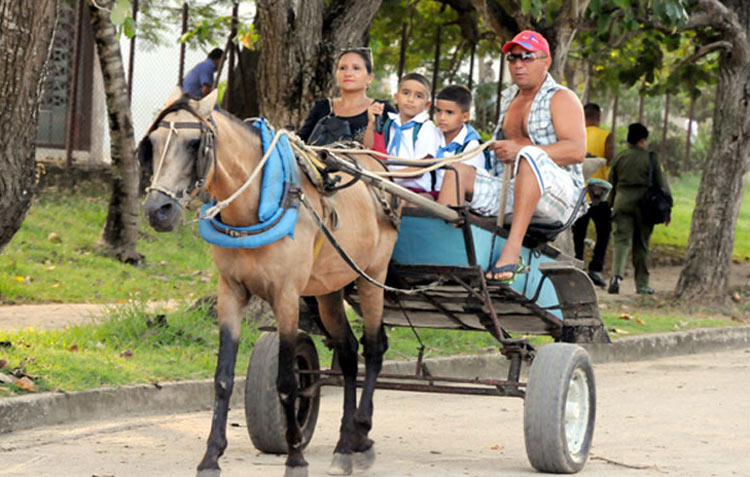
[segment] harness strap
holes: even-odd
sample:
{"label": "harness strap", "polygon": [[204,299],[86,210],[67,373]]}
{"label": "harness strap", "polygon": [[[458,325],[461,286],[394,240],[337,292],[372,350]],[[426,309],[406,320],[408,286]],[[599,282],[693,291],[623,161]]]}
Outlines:
{"label": "harness strap", "polygon": [[370,283],[386,291],[408,294],[411,295],[434,289],[441,285],[443,281],[442,278],[424,287],[408,289],[403,289],[392,287],[377,281],[371,277],[357,265],[349,255],[345,252],[321,218],[307,200],[303,193],[300,197],[300,202],[306,207],[325,236],[344,261],[360,276]]}

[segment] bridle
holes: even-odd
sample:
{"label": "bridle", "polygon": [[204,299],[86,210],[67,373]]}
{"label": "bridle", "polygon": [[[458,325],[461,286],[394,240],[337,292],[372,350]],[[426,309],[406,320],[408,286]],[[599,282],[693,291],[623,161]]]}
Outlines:
{"label": "bridle", "polygon": [[[148,131],[147,136],[159,128],[168,128],[169,132],[166,143],[151,181],[151,185],[146,188],[146,192],[157,191],[162,193],[173,199],[184,209],[193,197],[201,191],[207,182],[206,177],[212,163],[214,167],[213,181],[217,174],[216,125],[211,116],[206,119],[201,116],[186,102],[177,102],[161,112]],[[175,192],[157,183],[173,135],[179,135],[179,129],[198,129],[200,133],[200,141],[194,165],[197,180],[188,190]],[[192,122],[176,121],[167,121],[163,119],[168,114],[182,110],[186,110],[199,120]]]}

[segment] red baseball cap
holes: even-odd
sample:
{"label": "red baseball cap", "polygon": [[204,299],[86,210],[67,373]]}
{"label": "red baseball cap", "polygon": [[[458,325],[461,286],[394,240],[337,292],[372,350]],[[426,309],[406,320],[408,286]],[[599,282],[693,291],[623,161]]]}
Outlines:
{"label": "red baseball cap", "polygon": [[545,53],[548,57],[551,56],[549,46],[547,40],[539,33],[529,30],[524,30],[518,34],[510,41],[505,44],[502,49],[502,53],[506,53],[511,49],[513,45],[517,45],[531,52],[541,51]]}

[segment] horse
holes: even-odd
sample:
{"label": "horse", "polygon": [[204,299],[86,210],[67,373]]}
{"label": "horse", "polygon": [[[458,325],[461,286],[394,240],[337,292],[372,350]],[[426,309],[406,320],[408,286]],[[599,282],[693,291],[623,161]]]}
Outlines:
{"label": "horse", "polygon": [[[218,460],[227,447],[226,430],[227,411],[233,388],[234,374],[243,309],[253,294],[265,300],[274,312],[279,340],[277,389],[287,426],[285,437],[287,445],[285,477],[308,476],[300,428],[294,415],[298,388],[294,370],[294,352],[298,329],[300,297],[316,297],[322,325],[330,336],[344,379],[344,412],[329,475],[349,475],[354,463],[370,466],[374,459],[373,441],[368,437],[372,424],[374,388],[388,344],[382,321],[383,290],[357,275],[324,237],[310,210],[300,208],[294,232],[257,248],[229,248],[213,245],[213,257],[219,273],[218,297],[219,355],[214,381],[215,397],[212,423],[205,454],[197,467],[197,475],[202,477],[220,475]],[[255,181],[239,195],[235,194],[256,167],[263,156],[261,139],[257,129],[216,108],[216,91],[200,100],[185,97],[176,89],[138,147],[141,166],[154,171],[144,206],[145,214],[152,228],[162,233],[173,230],[187,201],[200,188],[219,201],[237,195],[221,212],[220,221],[231,227],[250,226],[259,222],[260,186]],[[380,282],[385,280],[389,261],[397,236],[396,228],[383,207],[384,196],[359,180],[325,199],[305,174],[300,174],[300,191],[318,215],[329,221],[334,214],[340,225],[332,232],[339,245],[367,275]],[[358,343],[345,316],[343,288],[356,281],[364,327],[362,340],[365,363],[365,382],[358,406],[356,400],[356,383]],[[369,170],[384,170],[379,160],[363,154],[355,157],[360,166]],[[342,172],[336,172],[345,181],[354,177]],[[392,212],[397,216],[399,212],[397,205]]]}

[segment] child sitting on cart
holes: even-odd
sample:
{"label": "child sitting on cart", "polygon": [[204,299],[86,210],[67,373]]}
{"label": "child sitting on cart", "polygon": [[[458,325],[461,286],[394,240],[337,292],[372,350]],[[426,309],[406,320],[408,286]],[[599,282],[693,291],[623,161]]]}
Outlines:
{"label": "child sitting on cart", "polygon": [[[468,124],[472,99],[471,91],[464,86],[455,84],[444,87],[437,95],[435,114],[435,120],[442,134],[441,143],[436,158],[451,157],[479,147],[481,138],[476,130]],[[477,152],[460,163],[466,166],[484,170],[488,166],[485,154]],[[438,169],[434,190],[441,191],[446,169]],[[450,199],[444,194],[439,196],[438,202],[444,205],[456,205],[457,195]],[[455,186],[456,176],[452,172],[448,176]]]}
{"label": "child sitting on cart", "polygon": [[[394,101],[398,109],[398,113],[388,113],[383,128],[387,154],[405,159],[422,159],[435,157],[441,142],[440,132],[430,119],[427,111],[431,103],[430,99],[431,83],[420,73],[410,73],[402,77],[394,97]],[[433,174],[426,173],[417,177],[395,178],[395,182],[408,189],[435,199],[438,194],[433,183]],[[372,126],[376,121],[376,116],[383,114],[384,104],[380,102],[374,102],[368,109],[369,122]],[[411,167],[391,165],[388,169],[404,172],[418,171],[419,167]],[[372,144],[365,140],[365,147],[372,147]]]}

